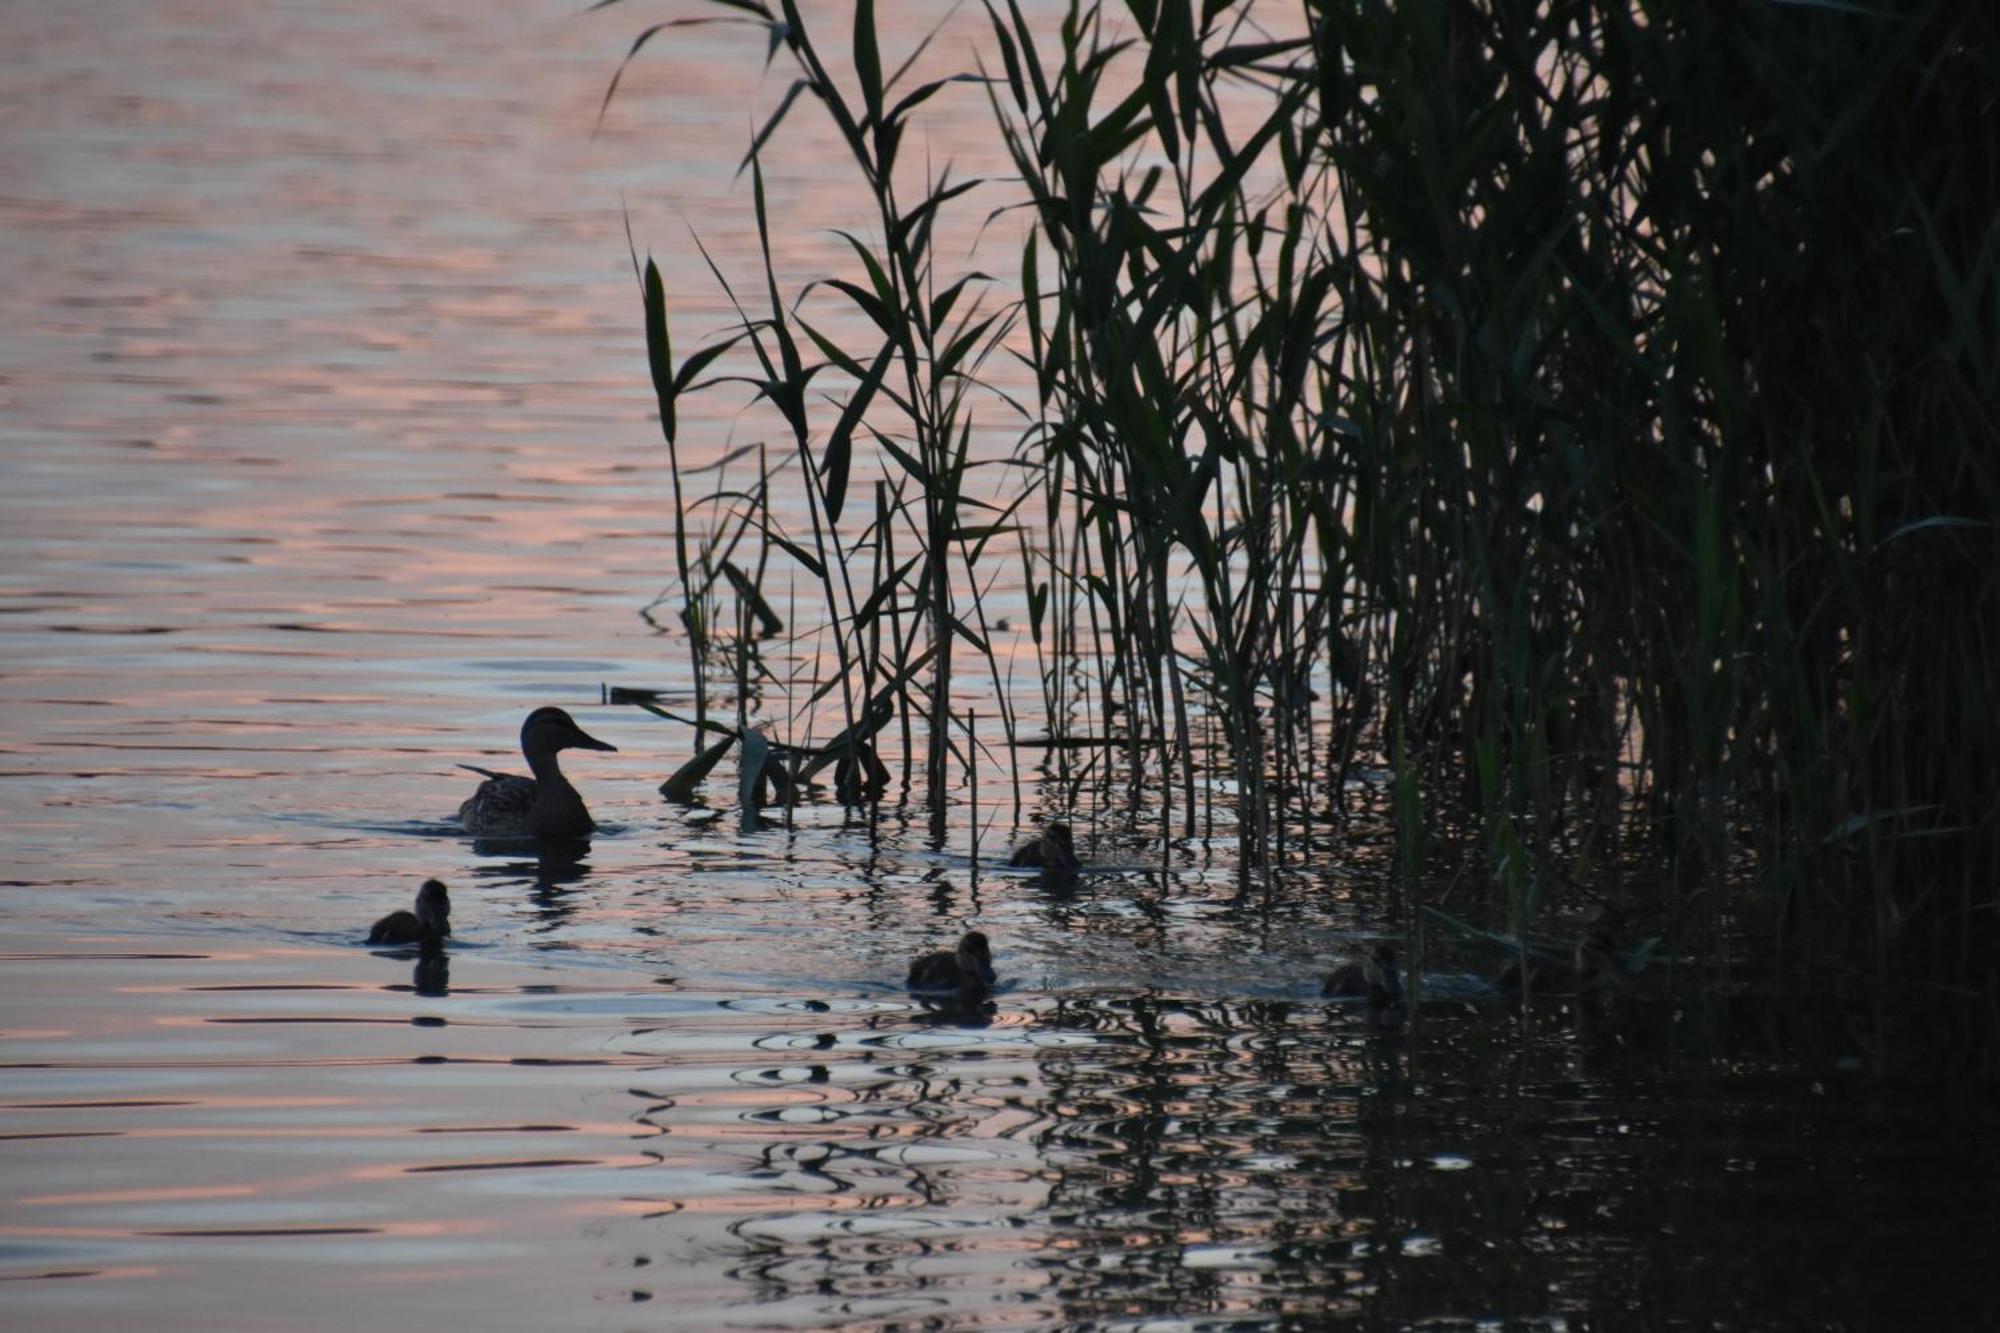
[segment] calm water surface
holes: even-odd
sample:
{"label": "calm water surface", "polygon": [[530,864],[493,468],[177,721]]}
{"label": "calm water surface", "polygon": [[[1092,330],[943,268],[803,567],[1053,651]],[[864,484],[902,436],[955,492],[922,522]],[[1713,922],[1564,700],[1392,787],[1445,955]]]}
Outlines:
{"label": "calm water surface", "polygon": [[[1329,846],[1313,871],[1240,895],[1225,847],[1158,850],[1099,823],[1084,838],[1099,871],[1062,890],[993,867],[1015,813],[965,793],[946,846],[894,811],[878,822],[816,800],[787,829],[741,834],[725,780],[694,810],[662,803],[655,786],[689,751],[684,729],[598,701],[606,683],[689,693],[682,647],[639,615],[672,569],[669,487],[650,407],[621,207],[666,269],[685,346],[728,319],[687,227],[737,276],[753,272],[746,187],[732,178],[754,117],[783,95],[754,31],[690,28],[648,50],[593,140],[604,84],[638,27],[671,7],[582,18],[553,3],[66,4],[0,7],[0,442],[0,801],[6,829],[0,953],[0,1307],[10,1328],[596,1327],[1988,1327],[1998,1318],[1993,1093],[1882,1073],[1837,1051],[1801,1055],[1768,1012],[1667,1013],[1606,1038],[1552,1009],[1524,1025],[1480,981],[1489,960],[1429,944],[1422,1000],[1400,1025],[1314,994],[1316,973],[1384,928],[1385,874],[1366,843]],[[522,714],[558,702],[621,750],[570,764],[605,829],[582,858],[554,861],[471,845],[445,819],[474,782],[456,762],[507,766]],[[789,276],[838,272],[844,172],[804,111],[766,163]],[[896,986],[906,959],[976,923],[995,938],[1005,985],[989,1009],[937,1010]],[[452,883],[457,933],[445,967],[357,941],[428,874]],[[932,151],[979,166],[985,108],[939,98]],[[696,409],[689,448],[717,456],[768,427],[721,404]],[[979,31],[968,15],[940,44],[962,54]]]}

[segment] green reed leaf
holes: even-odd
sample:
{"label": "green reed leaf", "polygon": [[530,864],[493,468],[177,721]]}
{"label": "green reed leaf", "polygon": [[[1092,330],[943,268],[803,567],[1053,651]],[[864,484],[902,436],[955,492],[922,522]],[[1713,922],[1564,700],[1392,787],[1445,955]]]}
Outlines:
{"label": "green reed leaf", "polygon": [[670,442],[675,439],[677,424],[675,405],[681,388],[672,369],[672,357],[663,280],[655,262],[649,256],[644,268],[643,297],[649,369],[656,393],[663,433]]}
{"label": "green reed leaf", "polygon": [[733,733],[712,744],[699,752],[661,784],[659,791],[664,798],[684,804],[695,800],[699,786],[737,741]]}
{"label": "green reed leaf", "polygon": [[856,73],[860,83],[868,119],[882,129],[883,76],[876,30],[873,0],[857,0],[853,24],[853,53]]}
{"label": "green reed leaf", "polygon": [[837,522],[842,512],[848,483],[853,432],[879,388],[896,349],[895,344],[891,342],[884,345],[848,400],[826,446],[821,467],[821,475],[828,521]]}

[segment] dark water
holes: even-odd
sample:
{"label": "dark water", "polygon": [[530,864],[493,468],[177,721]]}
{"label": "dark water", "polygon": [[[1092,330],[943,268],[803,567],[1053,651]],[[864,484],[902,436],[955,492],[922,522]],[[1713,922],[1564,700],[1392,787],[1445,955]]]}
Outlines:
{"label": "dark water", "polygon": [[[1226,840],[1160,851],[1100,809],[1079,820],[1096,872],[1058,888],[992,865],[1017,830],[998,775],[961,791],[947,844],[931,846],[914,811],[870,823],[816,796],[787,828],[740,833],[728,779],[693,810],[662,803],[655,786],[690,753],[686,730],[598,700],[604,683],[690,694],[682,644],[639,615],[673,568],[668,484],[650,408],[621,208],[664,263],[689,345],[728,321],[684,226],[739,277],[753,252],[736,164],[755,116],[784,92],[753,31],[689,28],[652,49],[593,140],[603,85],[642,19],[548,5],[17,5],[0,9],[0,278],[11,316],[0,325],[0,817],[0,1311],[9,1327],[1090,1327],[1987,1328],[2000,1321],[1994,1090],[1899,1072],[1837,1014],[1665,995],[1581,1028],[1560,1003],[1519,1015],[1486,985],[1497,959],[1439,938],[1420,942],[1422,998],[1396,1023],[1315,995],[1316,975],[1390,929],[1387,863],[1367,838],[1323,842],[1310,870],[1243,894]],[[522,714],[553,701],[621,749],[569,765],[605,829],[580,861],[545,861],[458,838],[445,820],[473,783],[457,762],[506,767]],[[823,135],[805,115],[765,162],[790,275],[837,271],[850,204]],[[938,1010],[897,986],[907,958],[977,924],[995,939],[1004,984],[989,1010]],[[357,941],[428,874],[451,882],[456,933],[444,966]],[[987,152],[982,102],[940,103],[930,144],[973,169]],[[688,409],[696,462],[760,437],[765,425],[720,403]],[[1019,621],[1019,590],[1002,574],[992,608]]]}
{"label": "dark water", "polygon": [[226,952],[160,939],[7,959],[9,1009],[68,1026],[7,1032],[5,1255],[13,1305],[40,1326],[105,1327],[168,1303],[170,1326],[321,1326],[386,1316],[538,1326],[820,1327],[1067,1323],[1113,1326],[1984,1327],[1990,1319],[1994,1161],[1991,1100],[1851,1070],[1801,1071],[1634,1046],[1645,1025],[1582,1037],[1554,1006],[1529,1030],[1492,999],[1433,999],[1388,1027],[1352,1001],[1010,985],[988,1011],[930,1010],[882,987],[722,992],[456,950],[443,977],[367,953],[262,946]]}

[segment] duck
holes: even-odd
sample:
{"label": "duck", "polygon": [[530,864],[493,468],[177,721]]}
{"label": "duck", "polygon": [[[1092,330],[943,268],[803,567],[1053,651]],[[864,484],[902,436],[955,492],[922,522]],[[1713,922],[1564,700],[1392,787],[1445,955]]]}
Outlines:
{"label": "duck", "polygon": [[1051,873],[1074,873],[1080,866],[1070,828],[1064,823],[1054,822],[1047,825],[1041,834],[1016,850],[1009,859],[1008,866],[1016,868],[1038,868]]}
{"label": "duck", "polygon": [[1508,964],[1497,979],[1497,987],[1508,996],[1612,996],[1623,989],[1629,975],[1608,932],[1595,928],[1578,941],[1569,962],[1530,956],[1526,959],[1525,976],[1521,959]]}
{"label": "duck", "polygon": [[586,734],[564,709],[547,705],[531,712],[522,724],[520,743],[533,777],[504,774],[471,765],[460,765],[487,778],[459,808],[458,819],[466,831],[476,836],[569,839],[585,837],[596,827],[582,799],[560,769],[556,755],[563,749],[576,748],[615,752],[617,747]]}
{"label": "duck", "polygon": [[1384,942],[1376,946],[1367,959],[1342,964],[1322,979],[1321,995],[1331,997],[1367,997],[1372,1005],[1381,1006],[1399,1003],[1404,995],[1394,949]]}
{"label": "duck", "polygon": [[441,880],[426,879],[416,894],[413,911],[398,910],[381,918],[372,926],[366,942],[371,945],[422,944],[428,951],[440,948],[444,936],[450,936],[450,903],[447,887]]}
{"label": "duck", "polygon": [[923,956],[911,962],[906,981],[908,989],[927,991],[957,991],[961,993],[983,993],[997,983],[989,941],[982,932],[972,931],[964,935],[953,952],[938,951]]}

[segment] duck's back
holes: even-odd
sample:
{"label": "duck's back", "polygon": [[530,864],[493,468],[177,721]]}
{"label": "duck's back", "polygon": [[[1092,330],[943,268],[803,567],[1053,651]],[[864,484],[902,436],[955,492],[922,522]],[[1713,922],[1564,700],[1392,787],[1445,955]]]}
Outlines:
{"label": "duck's back", "polygon": [[530,778],[510,775],[487,779],[460,808],[459,819],[465,829],[476,836],[562,838],[588,836],[596,827],[580,796],[568,784],[543,782]]}
{"label": "duck's back", "polygon": [[466,831],[475,835],[529,834],[533,832],[530,821],[537,797],[538,783],[532,778],[515,775],[495,775],[487,778],[459,808],[458,817]]}

